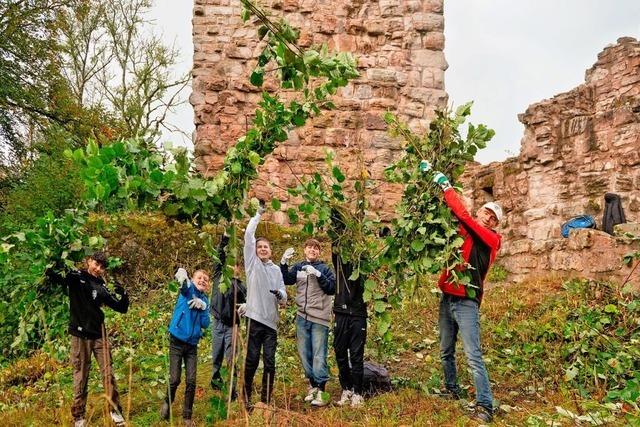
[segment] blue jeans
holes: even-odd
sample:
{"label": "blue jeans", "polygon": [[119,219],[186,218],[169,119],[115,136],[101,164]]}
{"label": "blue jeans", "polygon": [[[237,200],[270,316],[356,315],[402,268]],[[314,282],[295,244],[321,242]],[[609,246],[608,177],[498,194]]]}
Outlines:
{"label": "blue jeans", "polygon": [[328,335],[329,327],[309,321],[298,315],[296,319],[297,346],[305,374],[309,380],[312,387],[317,387],[324,390],[324,386],[329,378],[327,363]]}
{"label": "blue jeans", "polygon": [[466,357],[473,374],[476,393],[476,403],[491,411],[493,407],[493,400],[487,371],[483,360],[480,339],[479,304],[475,300],[459,298],[445,294],[441,298],[439,316],[440,346],[441,358],[444,370],[445,384],[447,390],[458,393],[460,391],[457,378],[455,355],[455,348],[458,332],[461,336]]}

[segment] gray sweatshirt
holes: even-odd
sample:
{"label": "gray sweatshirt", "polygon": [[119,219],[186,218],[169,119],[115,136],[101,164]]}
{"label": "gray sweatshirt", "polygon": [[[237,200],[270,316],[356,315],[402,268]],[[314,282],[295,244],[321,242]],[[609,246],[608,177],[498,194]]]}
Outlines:
{"label": "gray sweatshirt", "polygon": [[256,243],[255,232],[260,219],[260,214],[256,214],[248,223],[245,233],[244,256],[247,290],[246,317],[254,320],[276,330],[279,318],[278,310],[278,300],[269,290],[278,290],[283,297],[279,302],[282,306],[286,304],[287,296],[280,267],[274,264],[271,260],[264,262],[256,255]]}

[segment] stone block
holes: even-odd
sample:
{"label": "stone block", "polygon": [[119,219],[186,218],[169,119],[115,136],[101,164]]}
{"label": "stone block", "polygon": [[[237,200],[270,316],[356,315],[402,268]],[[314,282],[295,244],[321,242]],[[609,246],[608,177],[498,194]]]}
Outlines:
{"label": "stone block", "polygon": [[621,237],[625,236],[625,234],[630,234],[637,237],[640,237],[640,223],[625,223],[623,224],[619,224],[614,226],[614,235]]}
{"label": "stone block", "polygon": [[412,15],[412,21],[413,27],[416,31],[423,32],[442,32],[444,28],[444,18],[442,14],[436,13],[416,13]]}
{"label": "stone block", "polygon": [[440,51],[425,49],[417,49],[411,52],[411,61],[414,66],[441,68],[439,69],[445,70],[449,67],[445,59],[444,53]]}
{"label": "stone block", "polygon": [[378,69],[374,68],[372,69],[368,69],[366,74],[368,79],[371,81],[390,82],[396,82],[397,78],[396,71],[389,69]]}

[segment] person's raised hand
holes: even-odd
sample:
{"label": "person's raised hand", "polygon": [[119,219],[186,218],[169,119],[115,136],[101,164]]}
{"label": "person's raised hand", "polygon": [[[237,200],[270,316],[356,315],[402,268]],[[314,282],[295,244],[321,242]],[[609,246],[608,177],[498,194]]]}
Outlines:
{"label": "person's raised hand", "polygon": [[287,265],[290,260],[294,254],[295,252],[294,248],[287,248],[283,254],[281,259],[280,264]]}
{"label": "person's raised hand", "polygon": [[434,175],[433,182],[440,186],[443,191],[449,188],[451,188],[451,184],[447,177],[441,172],[437,171],[436,171]]}
{"label": "person's raised hand", "polygon": [[178,268],[174,276],[175,280],[181,285],[188,281],[189,279],[187,271],[183,268]]}

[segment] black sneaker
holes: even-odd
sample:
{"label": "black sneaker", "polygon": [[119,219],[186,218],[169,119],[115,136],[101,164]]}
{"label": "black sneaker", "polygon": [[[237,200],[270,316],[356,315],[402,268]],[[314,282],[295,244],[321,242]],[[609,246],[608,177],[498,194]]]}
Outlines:
{"label": "black sneaker", "polygon": [[493,416],[491,411],[484,407],[480,405],[476,406],[474,411],[470,414],[470,418],[480,421],[484,423],[491,423],[493,419]]}

